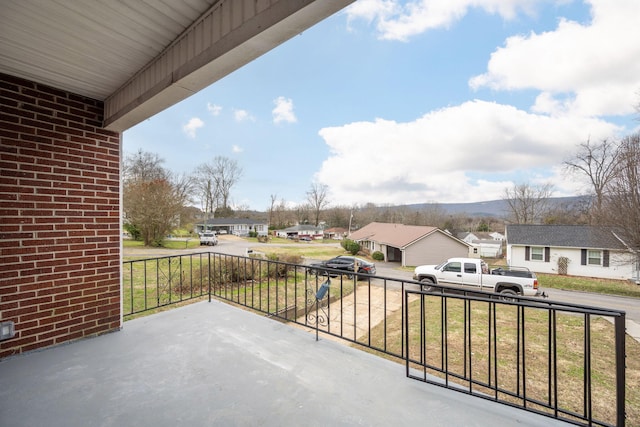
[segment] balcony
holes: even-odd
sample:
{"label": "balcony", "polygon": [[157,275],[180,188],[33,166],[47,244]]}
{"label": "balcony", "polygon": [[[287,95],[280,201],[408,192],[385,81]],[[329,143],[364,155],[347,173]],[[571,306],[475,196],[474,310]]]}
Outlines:
{"label": "balcony", "polygon": [[[624,367],[616,364],[624,359],[624,313],[524,299],[505,301],[472,294],[421,293],[415,283],[386,278],[359,277],[359,281],[336,275],[328,284],[325,277],[310,275],[304,266],[210,253],[124,263],[124,312],[129,315],[190,300],[206,300],[126,321],[122,331],[0,361],[0,424],[9,426],[174,425],[437,425],[456,426],[479,425],[522,426],[577,425],[624,425],[624,402],[612,418],[603,420],[596,404],[601,378],[594,379],[602,367],[592,348],[601,344],[595,330],[603,328],[598,319],[604,316],[614,320],[609,334],[614,338],[613,363],[605,368],[617,372],[618,396],[607,404],[615,409],[624,399]],[[558,328],[566,316],[585,340],[572,351],[579,354],[577,365],[567,368],[563,346],[566,330]],[[577,387],[581,402],[567,402],[564,396],[566,370],[586,368]],[[533,327],[546,331],[539,342],[530,332]],[[476,313],[479,307],[487,307],[491,316],[483,318]],[[514,315],[505,327],[500,317],[507,313]],[[517,357],[504,358],[510,345]],[[542,381],[533,375],[542,370]],[[436,314],[438,322],[426,321]]]}

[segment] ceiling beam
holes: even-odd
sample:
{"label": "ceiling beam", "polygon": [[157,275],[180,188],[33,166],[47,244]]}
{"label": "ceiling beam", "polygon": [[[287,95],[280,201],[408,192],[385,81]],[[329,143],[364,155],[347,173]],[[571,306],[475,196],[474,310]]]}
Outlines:
{"label": "ceiling beam", "polygon": [[348,5],[355,0],[223,0],[218,2],[197,20],[159,55],[137,73],[119,89],[105,100],[105,128],[121,132],[192,95]]}

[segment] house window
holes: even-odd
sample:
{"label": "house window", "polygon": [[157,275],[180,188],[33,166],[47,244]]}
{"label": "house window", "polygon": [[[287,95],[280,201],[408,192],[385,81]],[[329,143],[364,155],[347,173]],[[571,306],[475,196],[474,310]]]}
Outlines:
{"label": "house window", "polygon": [[590,265],[602,265],[602,252],[599,250],[588,250],[587,264]]}
{"label": "house window", "polygon": [[534,261],[544,261],[544,248],[542,247],[531,247],[531,260]]}

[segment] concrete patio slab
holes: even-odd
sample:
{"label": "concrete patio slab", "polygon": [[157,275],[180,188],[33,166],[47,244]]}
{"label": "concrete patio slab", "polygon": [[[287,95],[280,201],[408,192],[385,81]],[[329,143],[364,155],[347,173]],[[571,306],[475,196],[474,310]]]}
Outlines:
{"label": "concrete patio slab", "polygon": [[168,426],[422,426],[559,426],[568,424],[521,410],[406,378],[404,365],[389,361],[329,339],[316,340],[314,334],[220,302],[198,303],[126,322],[122,331],[41,351],[4,359],[0,363],[0,425],[5,427]]}

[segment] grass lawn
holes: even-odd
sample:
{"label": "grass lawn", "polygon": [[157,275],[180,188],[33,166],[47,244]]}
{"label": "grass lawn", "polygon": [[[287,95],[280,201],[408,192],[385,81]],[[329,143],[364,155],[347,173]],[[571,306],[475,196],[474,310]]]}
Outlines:
{"label": "grass lawn", "polygon": [[[188,240],[167,240],[163,241],[162,249],[176,250],[185,249],[191,249],[196,248],[200,246],[200,242],[198,238],[193,238]],[[123,239],[123,248],[145,248],[144,242],[130,239]]]}
{"label": "grass lawn", "polygon": [[308,245],[301,249],[298,245],[292,245],[290,246],[261,246],[251,248],[256,252],[261,252],[267,255],[274,254],[279,256],[296,255],[306,258],[319,259],[329,259],[341,255],[349,255],[343,248],[339,247],[316,246]]}
{"label": "grass lawn", "polygon": [[[491,341],[486,331],[489,320],[488,303],[472,302],[469,313],[471,321],[467,325],[465,340],[464,301],[448,300],[446,315],[442,313],[441,299],[429,295],[425,300],[424,321],[420,330],[420,301],[411,302],[409,308],[410,327],[408,352],[413,360],[422,360],[431,367],[427,372],[435,377],[445,378],[438,370],[446,368],[450,373],[464,377],[472,371],[474,380],[486,383],[496,380],[501,389],[516,392],[519,384],[522,388],[522,366],[526,369],[527,397],[547,402],[557,397],[560,407],[580,413],[584,400],[583,384],[584,380],[584,318],[567,313],[557,314],[557,342],[558,370],[557,395],[547,387],[550,372],[548,334],[549,322],[546,311],[530,308],[523,310],[526,323],[526,355],[518,353],[519,336],[513,320],[517,317],[514,307],[497,305],[495,318],[496,348],[492,351],[491,360],[487,358],[487,349]],[[613,324],[597,316],[591,322],[591,368],[594,418],[615,424],[615,405],[616,388],[614,360]],[[640,343],[627,336],[626,343],[626,407],[627,425],[640,425],[640,358],[633,356],[640,353]],[[370,333],[371,341],[378,344],[384,341],[391,343],[390,351],[398,353],[401,349],[392,347],[402,341],[402,312],[397,312],[386,318],[386,324],[379,324]],[[468,387],[468,382],[449,376],[449,380]],[[492,391],[477,385],[473,389],[492,395]],[[443,336],[443,315],[446,320],[446,331]],[[395,358],[381,355],[397,362],[405,363]],[[518,365],[518,360],[527,360],[524,365]],[[503,393],[502,398],[509,401],[510,397]],[[446,352],[442,339],[446,335]]]}
{"label": "grass lawn", "polygon": [[640,298],[640,286],[628,281],[606,279],[592,278],[573,276],[566,276],[550,274],[545,274],[537,273],[540,286],[544,288],[548,288],[566,290],[573,290],[587,292]]}

